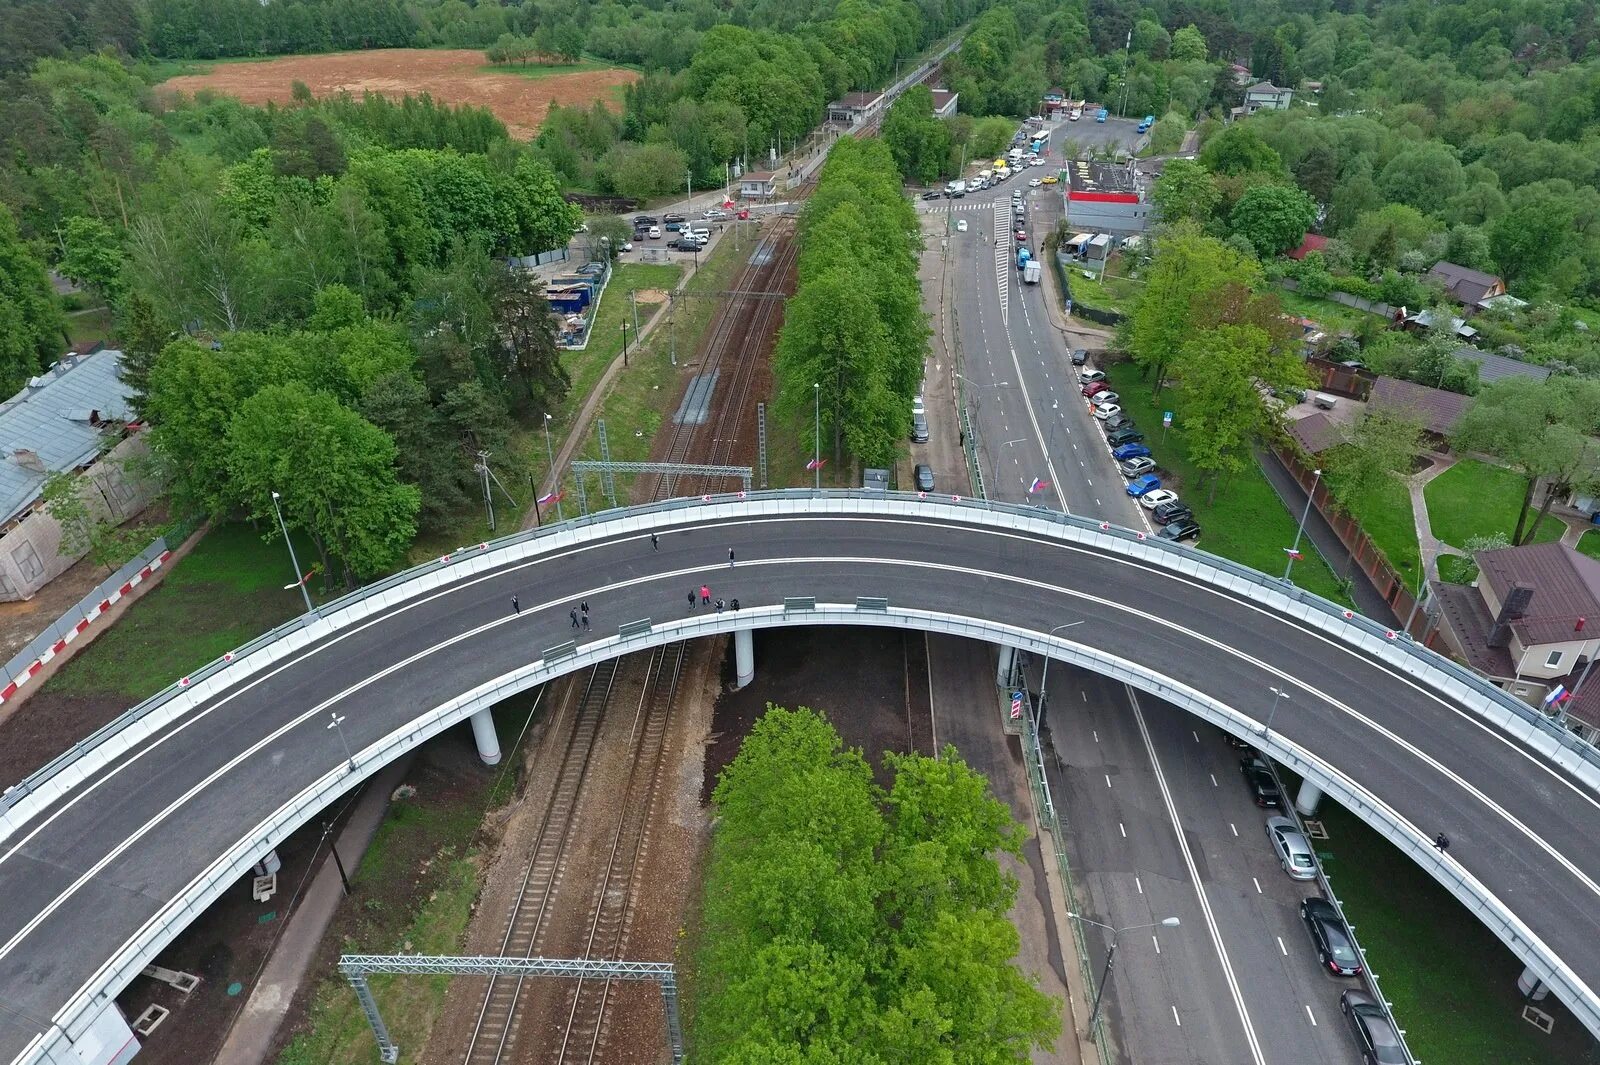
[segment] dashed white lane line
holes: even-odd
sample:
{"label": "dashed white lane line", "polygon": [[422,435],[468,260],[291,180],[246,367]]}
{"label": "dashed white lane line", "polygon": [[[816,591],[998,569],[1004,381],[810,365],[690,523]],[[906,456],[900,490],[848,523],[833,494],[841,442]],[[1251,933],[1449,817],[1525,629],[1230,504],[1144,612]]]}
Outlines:
{"label": "dashed white lane line", "polygon": [[1287,957],[1287,951],[1286,946],[1281,936],[1275,937],[1281,953],[1283,956]]}
{"label": "dashed white lane line", "polygon": [[1151,937],[1155,953],[1160,956],[1161,950],[1158,936],[1152,935]]}
{"label": "dashed white lane line", "polygon": [[1136,876],[1135,881],[1137,892],[1142,895],[1143,893],[1142,882],[1138,876]]}
{"label": "dashed white lane line", "polygon": [[1112,787],[1111,779],[1107,773],[1104,778],[1108,789]]}
{"label": "dashed white lane line", "polygon": [[1181,1027],[1182,1023],[1175,1005],[1170,1007],[1171,1009],[1174,1021],[1177,1027]]}
{"label": "dashed white lane line", "polygon": [[1238,837],[1239,833],[1235,824],[1230,823],[1230,828],[1234,837]]}
{"label": "dashed white lane line", "polygon": [[1123,838],[1126,839],[1127,835],[1124,823],[1119,822],[1119,830]]}
{"label": "dashed white lane line", "polygon": [[1252,881],[1258,894],[1262,894],[1262,889],[1258,879],[1252,876]]}
{"label": "dashed white lane line", "polygon": [[1214,774],[1209,774],[1212,783],[1214,787],[1219,787],[1218,782]]}
{"label": "dashed white lane line", "polygon": [[1313,1013],[1309,1004],[1305,1004],[1304,1007],[1309,1020],[1313,1027],[1318,1026],[1318,1023]]}

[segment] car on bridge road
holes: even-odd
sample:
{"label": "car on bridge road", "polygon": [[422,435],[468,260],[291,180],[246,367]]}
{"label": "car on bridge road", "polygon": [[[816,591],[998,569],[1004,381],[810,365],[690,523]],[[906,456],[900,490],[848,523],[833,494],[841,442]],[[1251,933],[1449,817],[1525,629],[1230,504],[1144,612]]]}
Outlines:
{"label": "car on bridge road", "polygon": [[1178,542],[1191,539],[1197,539],[1201,533],[1201,526],[1189,516],[1171,520],[1157,532],[1158,538]]}
{"label": "car on bridge road", "polygon": [[1332,974],[1345,977],[1360,976],[1362,967],[1347,926],[1334,905],[1325,899],[1315,896],[1304,899],[1299,910],[1323,966]]}
{"label": "car on bridge road", "polygon": [[1130,497],[1138,498],[1149,492],[1160,489],[1161,483],[1158,477],[1152,474],[1145,474],[1133,479],[1127,486],[1126,491]]}
{"label": "car on bridge road", "polygon": [[1350,990],[1341,995],[1340,1004],[1360,1047],[1365,1065],[1409,1065],[1409,1059],[1391,1022],[1381,1005],[1370,996],[1362,992]]}
{"label": "car on bridge road", "polygon": [[1115,448],[1112,453],[1114,458],[1120,461],[1141,457],[1148,457],[1152,455],[1150,449],[1142,443],[1134,442],[1124,444]]}
{"label": "car on bridge road", "polygon": [[1266,832],[1281,866],[1291,879],[1306,881],[1316,879],[1316,865],[1314,855],[1308,842],[1293,819],[1282,816],[1269,817],[1266,823]]}
{"label": "car on bridge road", "polygon": [[1148,473],[1152,473],[1156,467],[1153,459],[1147,456],[1137,456],[1126,460],[1119,463],[1119,469],[1123,476],[1130,479]]}
{"label": "car on bridge road", "polygon": [[1119,448],[1123,445],[1143,442],[1145,434],[1131,426],[1127,426],[1115,430],[1107,434],[1107,441],[1114,448]]}
{"label": "car on bridge road", "polygon": [[1140,499],[1141,506],[1149,510],[1153,510],[1158,506],[1177,501],[1178,497],[1176,493],[1170,490],[1162,488],[1144,494]]}

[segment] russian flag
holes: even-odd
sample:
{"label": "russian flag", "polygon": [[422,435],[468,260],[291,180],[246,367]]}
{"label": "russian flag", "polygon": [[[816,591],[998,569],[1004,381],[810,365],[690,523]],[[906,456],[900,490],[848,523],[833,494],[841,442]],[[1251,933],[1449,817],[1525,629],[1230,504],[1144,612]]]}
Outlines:
{"label": "russian flag", "polygon": [[563,495],[560,491],[556,491],[537,498],[537,503],[542,506],[554,502],[559,501]]}
{"label": "russian flag", "polygon": [[1298,549],[1285,547],[1283,550],[1292,560],[1303,560],[1303,554]]}
{"label": "russian flag", "polygon": [[805,469],[812,472],[819,469],[828,461],[824,458],[817,458],[807,462]]}
{"label": "russian flag", "polygon": [[1549,693],[1548,693],[1543,702],[1545,707],[1549,707],[1561,704],[1567,701],[1572,697],[1563,684],[1558,686]]}
{"label": "russian flag", "polygon": [[1029,495],[1034,494],[1050,486],[1050,482],[1036,477],[1032,482],[1028,490]]}

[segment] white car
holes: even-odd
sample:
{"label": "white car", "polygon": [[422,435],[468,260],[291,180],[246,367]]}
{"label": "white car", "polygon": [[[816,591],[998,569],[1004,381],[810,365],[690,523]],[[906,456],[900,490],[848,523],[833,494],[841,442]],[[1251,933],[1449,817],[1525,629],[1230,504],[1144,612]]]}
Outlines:
{"label": "white car", "polygon": [[1105,372],[1098,370],[1089,370],[1078,374],[1078,380],[1084,385],[1100,381],[1105,380],[1106,376]]}
{"label": "white car", "polygon": [[925,401],[923,395],[916,395],[913,400],[912,412],[914,416],[926,414]]}
{"label": "white car", "polygon": [[1120,406],[1116,404],[1097,405],[1094,409],[1094,418],[1101,420],[1108,419],[1121,412]]}
{"label": "white car", "polygon": [[959,232],[967,232],[968,228],[968,224],[966,219],[958,219],[956,223],[956,230]]}
{"label": "white car", "polygon": [[1090,403],[1097,407],[1117,403],[1120,397],[1118,393],[1110,390],[1103,390],[1090,398]]}
{"label": "white car", "polygon": [[1168,489],[1156,489],[1139,497],[1139,503],[1145,508],[1152,511],[1157,507],[1166,503],[1177,502],[1178,494]]}
{"label": "white car", "polygon": [[624,242],[621,246],[621,252],[631,252],[633,249],[633,244],[630,242]]}
{"label": "white car", "polygon": [[1266,832],[1280,865],[1291,879],[1303,881],[1315,880],[1316,876],[1315,860],[1311,847],[1294,820],[1280,816],[1269,817],[1266,823]]}
{"label": "white car", "polygon": [[1030,188],[1037,188],[1042,186],[1042,181],[1039,179],[1030,179],[1029,184],[1028,182]]}

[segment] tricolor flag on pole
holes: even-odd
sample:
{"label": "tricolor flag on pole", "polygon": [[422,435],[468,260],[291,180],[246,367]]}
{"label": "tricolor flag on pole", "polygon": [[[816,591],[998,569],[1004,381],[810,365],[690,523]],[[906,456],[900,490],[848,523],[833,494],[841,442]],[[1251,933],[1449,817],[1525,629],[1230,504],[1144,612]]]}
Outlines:
{"label": "tricolor flag on pole", "polygon": [[1028,490],[1029,495],[1034,494],[1050,486],[1050,482],[1039,478],[1034,478]]}
{"label": "tricolor flag on pole", "polygon": [[819,470],[825,465],[827,460],[824,458],[817,458],[807,462],[805,469],[809,471]]}
{"label": "tricolor flag on pole", "polygon": [[1302,552],[1295,548],[1286,548],[1283,549],[1288,556],[1293,560],[1302,560],[1303,556]]}
{"label": "tricolor flag on pole", "polygon": [[1548,693],[1543,702],[1546,708],[1559,705],[1569,700],[1572,696],[1570,692],[1566,690],[1564,684],[1558,686],[1549,693]]}
{"label": "tricolor flag on pole", "polygon": [[542,506],[550,503],[560,501],[563,497],[563,493],[559,491],[555,491],[538,498],[537,503]]}

